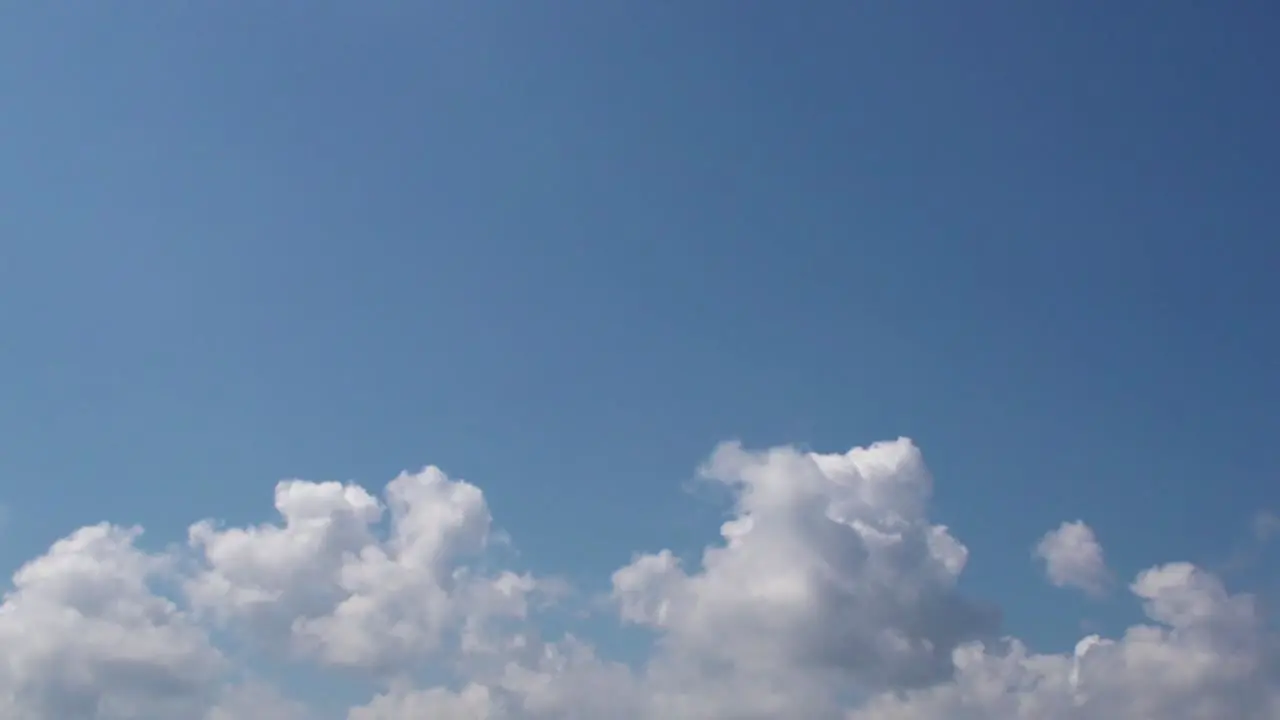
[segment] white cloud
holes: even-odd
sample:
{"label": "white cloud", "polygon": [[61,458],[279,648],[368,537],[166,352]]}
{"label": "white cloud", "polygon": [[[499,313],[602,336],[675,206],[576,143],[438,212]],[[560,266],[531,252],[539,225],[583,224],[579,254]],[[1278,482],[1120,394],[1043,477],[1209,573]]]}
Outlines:
{"label": "white cloud", "polygon": [[311,714],[305,705],[285,697],[274,688],[261,683],[248,683],[224,688],[215,705],[207,710],[203,720],[308,720]]}
{"label": "white cloud", "polygon": [[[454,720],[1082,720],[1101,717],[1173,720],[1273,720],[1280,715],[1275,638],[1248,595],[1230,593],[1218,578],[1189,564],[1173,563],[1140,572],[1129,586],[1149,619],[1114,638],[1087,636],[1070,652],[1037,653],[1015,638],[999,637],[995,613],[958,592],[968,550],[949,530],[928,520],[932,480],[916,447],[903,439],[828,456],[783,447],[757,452],[726,444],[714,453],[703,473],[733,493],[732,515],[698,560],[682,562],[669,550],[637,554],[611,576],[617,621],[645,627],[656,637],[648,658],[632,666],[603,658],[589,640],[569,635],[545,639],[533,598],[556,596],[558,584],[494,564],[486,549],[496,538],[481,490],[432,468],[395,478],[379,497],[355,485],[288,481],[276,487],[277,522],[240,528],[203,520],[191,527],[188,546],[157,554],[138,548],[138,530],[102,525],[79,529],[19,570],[0,610],[0,717],[26,720],[408,720],[426,717]],[[288,698],[238,663],[248,646],[251,657],[374,679],[366,700],[350,708],[321,707],[318,698]],[[1099,593],[1109,576],[1099,544],[1084,523],[1066,523],[1037,546],[1053,582]],[[238,638],[236,654],[217,647],[225,638]]]}
{"label": "white cloud", "polygon": [[154,592],[150,583],[169,568],[168,558],[143,553],[133,544],[140,531],[103,524],[81,528],[17,571],[0,613],[0,717],[28,720],[102,718],[192,717],[213,697],[225,666],[221,654],[208,643],[206,635],[180,608]]}
{"label": "white cloud", "polygon": [[802,701],[818,707],[836,702],[828,690],[844,685],[861,690],[929,684],[946,678],[951,672],[951,650],[960,642],[996,629],[996,617],[960,596],[954,587],[968,551],[943,528],[929,523],[925,515],[932,482],[917,449],[902,439],[839,455],[819,455],[782,447],[755,454],[733,444],[720,447],[704,470],[708,477],[729,486],[735,493],[734,517],[721,528],[724,543],[705,550],[700,568],[685,571],[668,552],[641,556],[614,575],[614,592],[625,620],[647,625],[661,632],[661,653],[655,658],[654,681],[674,681],[678,695],[701,694],[704,685],[688,688],[689,673],[708,666],[731,679],[726,697],[748,697],[767,688],[771,698],[752,702],[777,703],[780,709]]}
{"label": "white cloud", "polygon": [[[490,517],[483,495],[475,485],[450,479],[433,466],[415,474],[402,474],[386,486],[386,506],[359,486],[291,480],[277,485],[275,505],[284,523],[222,530],[209,520],[196,524],[190,530],[190,542],[205,566],[186,583],[192,606],[226,624],[249,630],[253,638],[287,645],[296,656],[311,658],[325,664],[392,672],[438,653],[448,633],[466,629],[473,637],[483,632],[485,622],[493,617],[525,615],[527,596],[537,588],[533,579],[508,572],[482,574],[459,562],[480,555],[489,539]],[[389,514],[386,538],[380,537],[376,523]]]}
{"label": "white cloud", "polygon": [[1103,550],[1092,529],[1082,521],[1062,523],[1060,527],[1048,533],[1039,541],[1034,550],[1035,555],[1045,562],[1047,577],[1055,586],[1076,588],[1096,597],[1106,593],[1110,580],[1110,573],[1106,565]]}
{"label": "white cloud", "polygon": [[1280,685],[1277,681],[1274,651],[1249,596],[1230,596],[1216,578],[1187,564],[1172,564],[1143,571],[1130,587],[1142,600],[1152,624],[1130,627],[1120,639],[1084,638],[1072,654],[1036,655],[1014,640],[1001,649],[967,645],[956,652],[958,671],[955,682],[920,691],[883,696],[849,715],[850,720],[974,720],[996,718],[1011,720],[1084,720],[1099,717],[1174,720],[1272,720],[1280,715]]}
{"label": "white cloud", "polygon": [[385,694],[378,695],[368,705],[352,709],[348,720],[402,720],[406,718],[431,718],[435,720],[487,720],[507,714],[495,699],[489,688],[479,685],[471,684],[456,692],[443,688],[434,688],[419,690],[400,685]]}

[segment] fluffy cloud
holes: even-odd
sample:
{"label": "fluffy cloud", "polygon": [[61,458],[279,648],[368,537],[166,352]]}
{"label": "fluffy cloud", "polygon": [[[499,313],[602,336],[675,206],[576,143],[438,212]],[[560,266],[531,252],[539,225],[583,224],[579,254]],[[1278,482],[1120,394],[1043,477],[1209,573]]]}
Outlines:
{"label": "fluffy cloud", "polygon": [[168,558],[144,553],[133,544],[140,531],[103,524],[79,529],[18,570],[0,611],[0,716],[17,720],[199,717],[215,700],[226,667],[222,656],[208,641],[206,634],[172,601],[156,593],[153,583],[172,568]]}
{"label": "fluffy cloud", "polygon": [[[276,521],[239,528],[204,520],[191,526],[186,545],[154,553],[138,547],[139,530],[102,525],[79,529],[18,570],[0,608],[0,716],[17,720],[340,720],[598,720],[989,720],[1082,720],[1100,717],[1173,720],[1273,720],[1280,715],[1275,639],[1250,596],[1230,593],[1217,577],[1179,562],[1142,571],[1130,584],[1148,619],[1115,638],[1086,637],[1070,652],[1037,653],[1015,638],[1000,636],[997,613],[957,589],[969,552],[950,530],[928,520],[932,480],[915,445],[900,439],[832,455],[784,447],[752,452],[732,443],[715,450],[702,474],[732,492],[731,515],[699,558],[683,560],[669,549],[636,554],[613,574],[610,599],[618,622],[645,628],[654,637],[648,658],[634,664],[609,660],[579,636],[544,637],[535,599],[555,599],[557,583],[493,564],[490,514],[481,489],[431,468],[394,478],[379,496],[355,485],[287,480],[275,489]],[[1108,577],[1098,540],[1084,523],[1065,523],[1036,546],[1053,583],[1098,592]],[[317,697],[288,698],[248,670],[285,667],[285,672],[348,673],[368,686],[368,700],[349,708],[327,706]]]}
{"label": "fluffy cloud", "polygon": [[1264,720],[1280,717],[1280,685],[1277,681],[1274,648],[1249,596],[1229,596],[1218,579],[1187,564],[1177,563],[1142,571],[1130,588],[1142,600],[1151,623],[1132,627],[1116,641],[1093,636],[1081,640],[1072,654],[1034,655],[1015,640],[995,649],[976,644],[956,650],[957,673],[956,681],[920,691],[881,697],[850,715],[850,720],[961,720],[995,718],[1014,720],[1084,720],[1098,717],[1173,720]]}
{"label": "fluffy cloud", "polygon": [[1105,562],[1103,550],[1092,529],[1082,521],[1063,522],[1060,527],[1046,534],[1035,547],[1035,555],[1044,561],[1049,580],[1056,586],[1076,588],[1096,597],[1105,594],[1110,580],[1110,575]]}
{"label": "fluffy cloud", "polygon": [[[508,572],[482,574],[459,562],[480,555],[489,540],[490,517],[483,495],[475,485],[451,480],[433,466],[415,474],[403,474],[387,484],[385,505],[359,486],[291,480],[278,484],[274,504],[284,522],[248,528],[220,528],[208,520],[192,526],[189,537],[204,566],[185,585],[193,607],[224,624],[249,630],[251,638],[291,648],[293,655],[327,664],[391,672],[437,654],[449,634],[463,632],[475,642],[490,618],[525,615],[527,597],[537,586],[531,578]],[[385,539],[377,531],[385,511],[389,516]]]}
{"label": "fluffy cloud", "polygon": [[[721,446],[704,469],[706,477],[729,486],[735,494],[734,517],[721,528],[724,543],[706,549],[698,569],[686,572],[669,552],[640,556],[613,575],[614,592],[624,620],[646,625],[661,632],[661,650],[654,660],[663,682],[673,680],[678,693],[696,695],[724,684],[722,703],[735,698],[752,698],[751,707],[776,706],[779,714],[804,702],[814,713],[835,705],[834,689],[870,690],[927,685],[948,678],[952,671],[951,651],[962,641],[996,631],[996,616],[959,595],[954,585],[967,560],[967,549],[943,527],[930,524],[924,514],[932,482],[916,447],[902,439],[839,455],[821,455],[783,448],[753,454],[736,445]],[[765,689],[768,697],[751,697]]]}

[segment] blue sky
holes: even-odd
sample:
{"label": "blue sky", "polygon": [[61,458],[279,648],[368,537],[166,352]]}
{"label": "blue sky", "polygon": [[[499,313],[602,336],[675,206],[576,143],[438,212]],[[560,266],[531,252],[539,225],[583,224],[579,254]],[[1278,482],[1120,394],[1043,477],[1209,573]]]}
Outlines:
{"label": "blue sky", "polygon": [[1280,590],[1264,563],[1222,570],[1250,539],[1256,513],[1280,508],[1277,350],[1280,164],[1277,14],[1268,3],[950,3],[564,2],[22,4],[0,13],[0,371],[6,379],[0,399],[0,565],[10,572],[77,527],[102,521],[146,526],[148,548],[182,540],[189,524],[204,517],[239,525],[272,520],[272,488],[279,478],[355,480],[374,490],[401,471],[434,464],[481,487],[497,524],[512,536],[522,566],[600,593],[633,553],[670,548],[694,562],[725,516],[724,498],[690,479],[722,439],[762,448],[791,442],[826,453],[906,435],[918,444],[937,481],[931,515],[969,547],[965,592],[1001,605],[1005,628],[1041,651],[1069,651],[1086,619],[1118,630],[1141,615],[1124,595],[1094,602],[1050,586],[1030,555],[1037,538],[1066,519],[1089,522],[1121,579],[1162,561],[1186,560],[1226,573],[1227,586]]}

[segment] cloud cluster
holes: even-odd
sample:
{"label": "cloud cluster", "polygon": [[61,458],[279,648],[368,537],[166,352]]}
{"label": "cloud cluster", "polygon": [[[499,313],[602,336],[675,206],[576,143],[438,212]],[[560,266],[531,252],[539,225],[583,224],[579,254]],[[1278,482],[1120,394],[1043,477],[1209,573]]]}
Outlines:
{"label": "cloud cluster", "polygon": [[[208,519],[191,525],[186,543],[157,551],[144,550],[138,529],[103,524],[77,530],[17,571],[0,607],[0,717],[22,720],[578,720],[1080,720],[1103,717],[1143,720],[1272,720],[1280,716],[1280,677],[1274,636],[1251,596],[1229,592],[1217,576],[1184,563],[1145,569],[1129,585],[1148,618],[1115,638],[1084,637],[1071,652],[1038,653],[1000,631],[998,611],[958,589],[969,552],[951,530],[928,519],[932,479],[916,446],[902,439],[831,455],[781,447],[754,452],[730,443],[716,450],[702,470],[707,480],[727,487],[733,499],[730,516],[700,558],[683,560],[661,547],[630,557],[612,576],[609,604],[618,622],[643,628],[654,638],[646,659],[628,664],[604,657],[586,637],[545,632],[539,611],[562,596],[562,584],[496,563],[492,520],[481,489],[431,468],[394,478],[378,496],[356,485],[290,480],[277,485],[273,522],[230,528]],[[1053,584],[1100,594],[1112,583],[1097,539],[1087,524],[1067,522],[1033,546]],[[300,672],[355,678],[370,689],[365,699],[340,708],[322,694],[289,696],[270,681]]]}

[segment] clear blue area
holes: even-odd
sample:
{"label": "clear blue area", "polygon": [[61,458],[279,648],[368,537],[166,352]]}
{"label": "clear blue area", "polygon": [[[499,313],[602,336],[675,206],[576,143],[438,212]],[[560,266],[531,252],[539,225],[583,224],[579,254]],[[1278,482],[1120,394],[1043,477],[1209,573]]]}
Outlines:
{"label": "clear blue area", "polygon": [[[970,546],[969,589],[1004,606],[1009,630],[1054,650],[1080,636],[1071,618],[1128,619],[1131,601],[1090,604],[1047,586],[1029,555],[1036,537],[1068,518],[1091,522],[1123,578],[1154,562],[1184,559],[1220,566],[1245,542],[1254,511],[1280,507],[1280,93],[1280,10],[1269,2],[655,2],[511,2],[9,3],[0,12],[0,403],[0,567],[10,570],[77,526],[102,520],[146,525],[151,544],[177,541],[192,520],[267,521],[277,478],[356,479],[375,489],[401,469],[432,463],[481,485],[528,566],[599,589],[632,552],[670,546],[689,554],[715,537],[721,507],[687,486],[696,466],[720,439],[834,450],[903,434],[917,439],[938,479],[936,515]],[[1232,581],[1276,588],[1259,567]]]}

